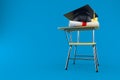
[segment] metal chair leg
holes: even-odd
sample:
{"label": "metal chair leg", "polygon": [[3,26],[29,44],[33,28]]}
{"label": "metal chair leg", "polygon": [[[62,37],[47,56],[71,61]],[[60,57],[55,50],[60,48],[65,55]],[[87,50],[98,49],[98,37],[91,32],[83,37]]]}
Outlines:
{"label": "metal chair leg", "polygon": [[72,46],[70,46],[68,52],[67,60],[66,61],[65,70],[67,70],[69,62],[71,49],[72,49]]}
{"label": "metal chair leg", "polygon": [[94,60],[96,72],[98,72],[98,62],[96,52],[96,45],[93,46],[94,56]]}
{"label": "metal chair leg", "polygon": [[75,46],[74,53],[74,57],[73,64],[75,64],[76,58],[76,56],[77,46]]}
{"label": "metal chair leg", "polygon": [[99,63],[97,53],[97,49],[95,45],[96,56],[97,60],[97,64],[99,67]]}

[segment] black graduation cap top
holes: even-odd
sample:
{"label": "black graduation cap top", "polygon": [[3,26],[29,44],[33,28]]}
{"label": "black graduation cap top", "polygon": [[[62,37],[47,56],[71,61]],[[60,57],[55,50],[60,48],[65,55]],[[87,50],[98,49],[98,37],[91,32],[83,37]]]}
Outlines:
{"label": "black graduation cap top", "polygon": [[98,18],[98,16],[91,7],[87,4],[88,5],[86,5],[82,7],[72,11],[68,13],[64,14],[64,16],[70,20],[77,21],[81,21],[90,22],[93,17],[94,19],[94,14],[96,18],[97,16]]}

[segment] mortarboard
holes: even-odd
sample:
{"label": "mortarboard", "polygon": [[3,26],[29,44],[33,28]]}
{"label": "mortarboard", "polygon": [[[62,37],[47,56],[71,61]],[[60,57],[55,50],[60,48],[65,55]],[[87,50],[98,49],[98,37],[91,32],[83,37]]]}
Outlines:
{"label": "mortarboard", "polygon": [[[75,21],[81,21],[90,22],[92,18],[93,19],[95,17],[99,17],[98,16],[91,7],[87,4],[87,5],[84,6],[72,11],[65,14],[63,15],[70,20]],[[94,15],[95,13],[95,16]]]}

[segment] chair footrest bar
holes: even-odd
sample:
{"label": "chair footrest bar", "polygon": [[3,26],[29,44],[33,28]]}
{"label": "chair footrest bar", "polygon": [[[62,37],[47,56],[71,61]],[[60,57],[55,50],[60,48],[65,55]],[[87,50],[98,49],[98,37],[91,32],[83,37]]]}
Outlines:
{"label": "chair footrest bar", "polygon": [[92,55],[81,55],[77,54],[76,57],[95,57]]}
{"label": "chair footrest bar", "polygon": [[72,60],[94,60],[94,58],[69,58]]}

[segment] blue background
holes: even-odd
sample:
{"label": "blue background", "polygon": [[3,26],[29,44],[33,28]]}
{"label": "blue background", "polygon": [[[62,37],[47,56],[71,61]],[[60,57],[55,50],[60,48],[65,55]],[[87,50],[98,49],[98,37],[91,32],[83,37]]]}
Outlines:
{"label": "blue background", "polygon": [[[120,79],[119,75],[120,69],[120,57],[119,59],[120,54],[120,50],[119,44],[120,46],[120,40],[119,36],[120,32],[119,20],[120,16],[119,17],[120,11],[119,10],[120,4],[119,6],[120,1],[118,0],[112,0],[114,1],[108,0],[0,0],[0,80],[46,80],[50,79],[51,80],[111,80]],[[64,32],[58,30],[57,28],[61,26],[67,26],[68,24],[68,20],[62,15],[70,11],[85,5],[86,4],[90,4],[92,8],[94,8],[97,13],[99,16],[100,25],[100,29],[96,32],[96,38],[100,65],[98,74],[97,72],[96,74],[94,67],[94,63],[91,61],[79,61],[74,65],[70,62],[68,71],[64,70],[65,61],[66,59],[68,46],[66,41],[65,38]]]}

